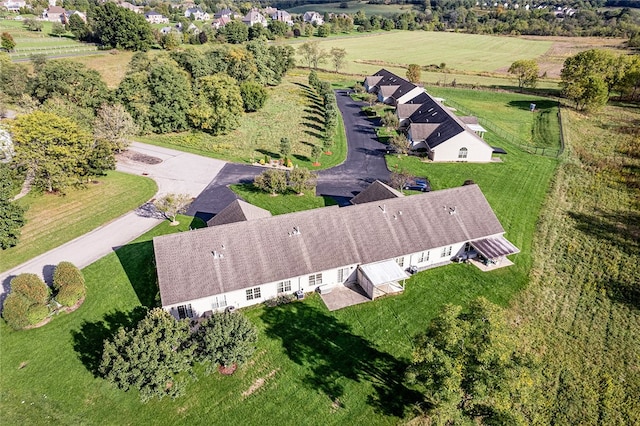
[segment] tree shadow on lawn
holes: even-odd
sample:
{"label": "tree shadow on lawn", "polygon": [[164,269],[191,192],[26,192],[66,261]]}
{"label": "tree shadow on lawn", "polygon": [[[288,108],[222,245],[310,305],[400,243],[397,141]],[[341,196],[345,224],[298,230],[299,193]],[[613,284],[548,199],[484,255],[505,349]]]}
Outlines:
{"label": "tree shadow on lawn", "polygon": [[159,299],[159,288],[157,282],[153,245],[153,241],[143,241],[145,242],[131,243],[117,249],[115,252],[141,304],[146,307],[151,308],[160,306]]}
{"label": "tree shadow on lawn", "polygon": [[281,154],[271,151],[265,149],[259,148],[260,149],[256,149],[256,151],[262,154],[270,157],[274,159],[276,159],[281,158]]}
{"label": "tree shadow on lawn", "polygon": [[302,111],[305,113],[313,116],[317,116],[322,118],[324,115],[324,109],[316,106],[310,105]]}
{"label": "tree shadow on lawn", "polygon": [[321,140],[323,137],[324,136],[319,133],[308,130],[303,130],[303,132],[309,136],[316,138]]}
{"label": "tree shadow on lawn", "polygon": [[515,107],[519,109],[528,111],[530,110],[530,106],[533,102],[536,106],[536,110],[546,110],[554,108],[558,106],[558,101],[539,99],[532,101],[511,101],[507,104],[511,107]]}
{"label": "tree shadow on lawn", "polygon": [[281,307],[266,309],[262,315],[262,319],[266,324],[266,334],[281,341],[287,355],[296,364],[306,367],[310,373],[301,381],[311,389],[318,390],[325,394],[331,401],[340,400],[345,394],[344,384],[346,380],[371,383],[375,391],[366,401],[378,412],[391,416],[404,417],[409,407],[422,398],[419,393],[406,387],[402,382],[407,363],[375,348],[374,344],[352,332],[347,324],[341,323],[337,319],[306,303],[294,303]]}
{"label": "tree shadow on lawn", "polygon": [[315,130],[319,132],[323,132],[325,129],[323,128],[325,127],[318,124],[317,124],[312,120],[303,122],[302,121],[302,125],[308,128]]}
{"label": "tree shadow on lawn", "polygon": [[306,162],[311,161],[309,157],[302,155],[296,154],[292,154],[292,156],[296,159],[300,161]]}
{"label": "tree shadow on lawn", "polygon": [[121,327],[130,328],[139,322],[147,314],[147,309],[143,307],[137,307],[130,312],[116,311],[111,313],[107,313],[102,320],[91,322],[84,321],[81,325],[79,331],[72,331],[73,345],[74,349],[80,360],[85,366],[96,377],[100,376],[98,370],[102,356],[104,341],[113,337]]}

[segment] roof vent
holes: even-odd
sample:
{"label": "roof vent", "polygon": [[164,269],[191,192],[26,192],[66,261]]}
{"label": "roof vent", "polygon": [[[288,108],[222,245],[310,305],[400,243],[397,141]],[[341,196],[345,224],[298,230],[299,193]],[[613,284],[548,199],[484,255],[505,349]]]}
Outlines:
{"label": "roof vent", "polygon": [[456,206],[454,206],[449,208],[449,214],[452,215],[456,214]]}
{"label": "roof vent", "polygon": [[215,259],[220,259],[224,258],[224,256],[223,254],[216,251],[212,251],[213,257]]}
{"label": "roof vent", "polygon": [[381,205],[383,206],[379,206],[379,207],[383,213],[386,213],[386,204]]}
{"label": "roof vent", "polygon": [[297,226],[293,228],[293,231],[288,233],[288,234],[290,237],[296,235],[300,235],[301,233],[299,227],[297,227]]}

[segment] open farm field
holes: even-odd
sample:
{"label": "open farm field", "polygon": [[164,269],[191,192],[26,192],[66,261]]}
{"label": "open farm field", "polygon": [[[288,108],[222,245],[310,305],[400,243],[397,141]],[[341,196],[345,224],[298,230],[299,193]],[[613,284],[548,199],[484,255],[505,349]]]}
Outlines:
{"label": "open farm field", "polygon": [[358,1],[347,1],[348,8],[340,8],[341,2],[316,4],[309,4],[298,6],[291,8],[287,8],[287,12],[294,14],[303,14],[308,11],[315,11],[321,14],[328,13],[342,14],[343,13],[353,14],[360,10],[364,12],[367,17],[375,15],[386,16],[390,16],[403,13],[407,13],[415,10],[411,4],[402,5],[388,4],[390,5],[380,4],[370,4],[366,2]]}
{"label": "open farm field", "polygon": [[321,106],[321,100],[311,93],[307,84],[308,74],[303,71],[297,72],[293,70],[278,87],[268,88],[269,98],[261,110],[244,116],[239,128],[225,135],[215,136],[202,132],[187,132],[174,134],[145,136],[135,138],[143,142],[178,149],[216,158],[243,163],[249,163],[258,161],[266,156],[276,159],[280,157],[279,146],[281,138],[286,137],[290,139],[292,152],[291,157],[294,165],[311,169],[328,168],[342,163],[346,157],[346,140],[342,120],[338,120],[337,133],[331,155],[322,155],[320,159],[321,167],[312,167],[311,150],[314,145],[322,145],[321,139],[323,130]]}
{"label": "open farm field", "polygon": [[529,287],[517,297],[511,312],[514,319],[523,325],[519,335],[542,355],[543,375],[541,381],[545,398],[539,401],[540,424],[640,424],[640,370],[639,366],[640,330],[640,166],[639,146],[640,110],[636,107],[609,106],[596,114],[587,116],[571,111],[563,112],[567,150],[566,159],[559,167],[543,210],[534,242],[534,264]]}
{"label": "open farm field", "polygon": [[[333,47],[343,48],[347,51],[346,64],[343,72],[366,75],[371,72],[370,62],[377,61],[387,64],[397,64],[404,65],[415,63],[424,66],[432,64],[439,65],[444,62],[447,67],[453,70],[483,72],[491,72],[509,65],[517,59],[534,59],[546,53],[552,47],[552,42],[528,40],[514,37],[503,37],[443,32],[411,31],[392,31],[366,34],[360,37],[318,39],[322,48],[329,50]],[[305,65],[302,58],[297,56],[298,64]]]}
{"label": "open farm field", "polygon": [[134,54],[134,52],[115,50],[110,51],[103,51],[90,56],[81,56],[73,58],[74,61],[82,63],[88,68],[93,69],[99,72],[103,80],[111,90],[118,87],[126,72],[130,61]]}
{"label": "open farm field", "polygon": [[[494,164],[426,164],[418,162],[437,189],[461,185],[464,180],[473,179],[480,185],[507,231],[507,237],[523,251],[513,257],[516,265],[485,274],[471,265],[455,264],[417,274],[407,281],[405,293],[330,313],[317,295],[310,295],[305,300],[276,308],[257,306],[243,311],[259,329],[258,353],[232,376],[201,376],[197,382],[190,384],[184,397],[141,404],[136,392],[122,393],[94,375],[103,340],[120,326],[130,324],[140,306],[155,306],[157,289],[151,239],[155,235],[189,229],[189,218],[181,218],[181,229],[171,228],[166,222],[142,237],[84,269],[88,290],[85,304],[73,314],[62,316],[43,328],[13,333],[2,323],[3,372],[0,382],[6,391],[0,397],[4,420],[13,423],[59,422],[92,424],[155,423],[198,424],[216,422],[223,418],[226,424],[260,425],[267,421],[286,425],[315,424],[394,424],[411,417],[416,395],[402,383],[402,374],[410,359],[414,335],[423,330],[445,303],[467,304],[476,297],[483,296],[504,306],[527,285],[532,260],[531,243],[541,207],[558,160],[528,154],[506,145],[511,153],[505,162]],[[278,213],[277,208],[291,208],[284,197],[258,198],[253,201]]]}
{"label": "open farm field", "polygon": [[[17,246],[2,251],[0,258],[0,271],[4,271],[88,232],[114,219],[148,201],[156,192],[157,186],[151,179],[114,171],[110,171],[106,177],[102,177],[87,185],[86,189],[69,189],[65,196],[31,193],[21,199],[17,202],[28,209],[25,216],[27,224],[22,228],[20,240]],[[119,200],[115,204],[112,200]]]}

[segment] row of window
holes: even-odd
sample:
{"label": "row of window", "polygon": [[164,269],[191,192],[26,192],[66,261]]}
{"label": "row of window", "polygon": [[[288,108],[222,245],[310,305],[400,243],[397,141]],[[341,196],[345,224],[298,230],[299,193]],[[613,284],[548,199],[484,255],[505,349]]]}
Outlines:
{"label": "row of window", "polygon": [[[424,251],[419,254],[416,263],[423,263],[429,261],[430,257],[430,251]],[[451,256],[452,250],[452,246],[447,246],[442,248],[441,257]],[[394,260],[400,267],[404,267],[404,263],[405,257],[399,257]]]}

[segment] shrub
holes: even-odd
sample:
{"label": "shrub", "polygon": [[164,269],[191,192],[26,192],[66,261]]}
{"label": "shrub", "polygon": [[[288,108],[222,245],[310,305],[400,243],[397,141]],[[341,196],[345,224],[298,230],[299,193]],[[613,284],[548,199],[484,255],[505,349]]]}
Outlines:
{"label": "shrub", "polygon": [[82,273],[76,266],[69,262],[62,262],[56,266],[54,273],[54,287],[58,292],[55,298],[57,302],[64,306],[73,306],[86,295],[86,289],[84,279]]}
{"label": "shrub", "polygon": [[18,293],[11,292],[5,300],[3,308],[2,315],[5,320],[10,327],[16,330],[21,329],[29,325],[29,319],[27,318],[27,314],[31,305],[30,301],[24,296]]}
{"label": "shrub", "polygon": [[265,300],[264,304],[269,307],[274,307],[290,303],[295,300],[295,296],[291,294],[282,294],[275,297]]}
{"label": "shrub", "polygon": [[26,314],[27,322],[28,320],[28,325],[33,325],[37,324],[46,318],[49,312],[48,307],[43,305],[31,305],[28,310]]}
{"label": "shrub", "polygon": [[55,269],[53,277],[53,283],[54,289],[59,290],[66,286],[79,286],[84,287],[85,284],[83,276],[80,270],[70,262],[60,262]]}
{"label": "shrub", "polygon": [[31,273],[24,273],[17,276],[11,280],[11,292],[21,294],[29,300],[31,304],[35,304],[46,305],[48,302],[50,294],[50,289],[39,276]]}

